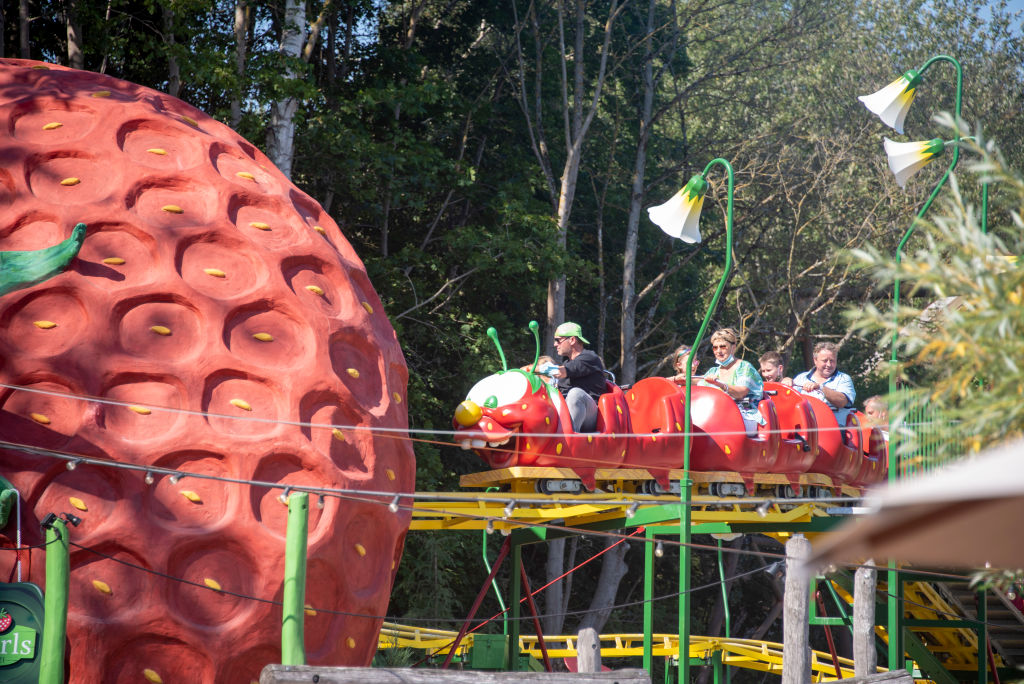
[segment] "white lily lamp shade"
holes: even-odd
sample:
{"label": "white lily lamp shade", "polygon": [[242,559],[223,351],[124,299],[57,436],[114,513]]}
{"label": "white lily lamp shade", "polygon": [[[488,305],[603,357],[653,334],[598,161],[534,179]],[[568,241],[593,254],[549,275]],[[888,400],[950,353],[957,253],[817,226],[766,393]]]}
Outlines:
{"label": "white lily lamp shade", "polygon": [[708,182],[698,173],[666,203],[648,208],[649,218],[667,234],[688,243],[700,243],[699,219]]}
{"label": "white lily lamp shade", "polygon": [[901,188],[905,188],[906,183],[909,178],[945,150],[945,143],[941,138],[925,141],[908,142],[902,143],[884,137],[884,145],[890,168],[896,177],[896,181]]}
{"label": "white lily lamp shade", "polygon": [[857,97],[870,111],[878,116],[884,123],[902,134],[904,120],[913,100],[916,89],[921,80],[920,74],[914,70],[908,70],[905,74],[882,89],[870,95]]}

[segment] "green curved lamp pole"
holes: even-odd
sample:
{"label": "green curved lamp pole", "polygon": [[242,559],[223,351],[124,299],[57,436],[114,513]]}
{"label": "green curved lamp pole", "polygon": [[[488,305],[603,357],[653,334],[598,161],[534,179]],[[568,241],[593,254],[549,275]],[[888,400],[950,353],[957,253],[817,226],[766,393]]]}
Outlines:
{"label": "green curved lamp pole", "polygon": [[[869,110],[879,115],[883,122],[902,133],[903,121],[913,99],[914,94],[926,71],[936,62],[946,61],[956,69],[955,122],[960,123],[963,82],[962,68],[957,59],[947,55],[938,55],[929,59],[917,70],[911,70],[885,88],[871,95],[859,98]],[[947,169],[916,216],[898,244],[895,256],[898,266],[901,261],[904,247],[913,233],[918,222],[931,205],[959,161],[960,153],[959,145],[953,145],[953,157]],[[893,331],[889,386],[889,395],[896,395],[896,374],[898,329]],[[900,281],[898,273],[894,283],[893,306],[894,315],[898,316]],[[918,168],[942,151],[933,148],[921,151],[928,156],[920,160]],[[895,167],[893,169],[902,185],[906,179],[916,168],[911,170],[902,177]],[[897,469],[889,468],[889,479],[895,479]],[[894,433],[890,439],[898,438]],[[893,166],[892,158],[889,165]],[[931,141],[932,146],[937,141]]]}
{"label": "green curved lamp pole", "polygon": [[[693,177],[668,203],[648,209],[651,220],[670,235],[691,243],[700,242],[699,218],[707,185],[706,176],[714,165],[721,164],[727,173],[726,257],[722,276],[691,348],[695,351],[701,342],[726,285],[732,264],[734,172],[729,162],[721,158],[716,158],[709,162],[702,173]],[[691,578],[689,551],[691,539],[691,498],[690,459],[692,435],[691,404],[692,364],[686,363],[686,374],[684,436],[684,478],[680,485],[680,547],[679,608],[679,682],[685,684],[689,682],[690,599],[689,593]]]}
{"label": "green curved lamp pole", "polygon": [[[917,70],[911,70],[885,88],[871,95],[859,97],[865,106],[898,132],[902,133],[903,121],[913,99],[914,93],[924,74],[931,65],[939,61],[949,62],[956,69],[955,122],[959,126],[961,112],[963,77],[962,67],[956,59],[947,55],[938,55],[929,59]],[[902,583],[894,563],[890,562],[887,578],[889,588],[887,606],[888,632],[888,661],[890,670],[901,667],[904,654],[902,631]],[[890,165],[902,187],[907,178],[945,148],[947,144],[938,139],[921,144],[919,159],[910,161],[907,167],[899,168],[892,155],[892,141],[886,141],[886,147],[890,154]],[[954,144],[951,162],[898,244],[895,256],[898,267],[901,262],[903,250],[919,222],[945,184],[958,162],[960,155],[959,144]],[[894,281],[893,314],[896,324],[893,331],[888,392],[890,397],[895,397],[897,389],[897,348],[899,312],[900,280],[898,272]],[[890,454],[897,453],[899,431],[891,431],[890,436]],[[888,476],[890,481],[897,479],[900,467],[893,467],[893,460],[890,456]],[[987,202],[987,187],[984,196]]]}

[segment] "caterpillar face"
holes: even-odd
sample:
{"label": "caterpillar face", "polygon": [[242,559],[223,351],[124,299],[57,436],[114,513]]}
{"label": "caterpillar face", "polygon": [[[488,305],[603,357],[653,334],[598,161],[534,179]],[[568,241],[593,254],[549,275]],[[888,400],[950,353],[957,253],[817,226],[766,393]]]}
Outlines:
{"label": "caterpillar face", "polygon": [[465,450],[473,450],[494,468],[513,466],[517,455],[537,452],[549,441],[547,435],[554,435],[561,431],[557,408],[560,397],[556,389],[539,380],[536,375],[515,369],[491,375],[476,383],[456,410],[453,425],[458,432],[454,440]]}

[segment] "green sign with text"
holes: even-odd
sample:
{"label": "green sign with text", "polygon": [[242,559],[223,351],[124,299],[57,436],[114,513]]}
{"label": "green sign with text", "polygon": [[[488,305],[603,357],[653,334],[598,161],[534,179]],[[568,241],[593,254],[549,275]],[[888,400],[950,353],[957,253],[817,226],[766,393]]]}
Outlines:
{"label": "green sign with text", "polygon": [[30,659],[35,657],[37,631],[29,627],[14,627],[8,631],[0,635],[0,667],[11,665],[23,659]]}
{"label": "green sign with text", "polygon": [[37,585],[29,583],[0,584],[0,680],[6,684],[18,684],[38,681],[40,665],[38,656],[41,643],[44,609],[43,593]]}

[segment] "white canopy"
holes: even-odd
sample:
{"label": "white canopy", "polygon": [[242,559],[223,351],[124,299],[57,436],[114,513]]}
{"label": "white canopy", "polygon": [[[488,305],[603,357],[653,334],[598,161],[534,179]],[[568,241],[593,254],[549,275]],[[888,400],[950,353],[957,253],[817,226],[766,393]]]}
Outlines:
{"label": "white canopy", "polygon": [[1024,440],[1002,445],[924,475],[899,481],[871,492],[866,501],[870,513],[842,525],[832,533],[816,538],[812,561],[821,564],[860,561],[871,557],[878,563],[890,560],[940,567],[979,568],[991,563],[992,567],[1014,569],[1024,567]]}

